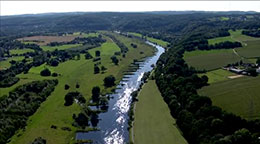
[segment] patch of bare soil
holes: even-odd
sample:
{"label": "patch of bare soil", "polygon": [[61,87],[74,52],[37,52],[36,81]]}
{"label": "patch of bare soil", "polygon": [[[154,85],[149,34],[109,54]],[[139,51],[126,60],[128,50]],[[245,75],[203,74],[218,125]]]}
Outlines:
{"label": "patch of bare soil", "polygon": [[17,40],[28,42],[35,42],[39,45],[47,45],[48,43],[55,42],[69,42],[73,40],[77,37],[78,37],[80,36],[75,36],[69,35],[71,36],[35,36],[20,38]]}

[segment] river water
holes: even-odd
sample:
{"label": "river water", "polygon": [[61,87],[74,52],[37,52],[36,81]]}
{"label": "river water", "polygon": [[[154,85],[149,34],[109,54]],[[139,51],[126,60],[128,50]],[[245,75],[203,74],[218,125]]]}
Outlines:
{"label": "river water", "polygon": [[[93,144],[124,144],[129,142],[129,131],[127,130],[128,124],[128,111],[130,107],[131,101],[131,93],[139,88],[141,83],[141,79],[144,73],[152,70],[151,65],[156,63],[160,56],[164,52],[164,48],[160,46],[147,41],[146,43],[156,48],[158,50],[154,56],[146,58],[145,61],[140,63],[140,68],[135,72],[133,72],[133,75],[128,75],[123,78],[120,82],[114,94],[110,94],[111,99],[109,101],[109,106],[107,112],[98,114],[98,118],[99,120],[96,127],[101,130],[98,131],[82,132],[76,132],[76,140],[85,140],[89,139],[93,140]],[[92,109],[97,109],[95,108],[92,107]]]}

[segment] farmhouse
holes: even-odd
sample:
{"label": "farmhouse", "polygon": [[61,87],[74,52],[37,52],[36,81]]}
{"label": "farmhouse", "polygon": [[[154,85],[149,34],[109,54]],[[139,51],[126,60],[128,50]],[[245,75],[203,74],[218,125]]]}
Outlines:
{"label": "farmhouse", "polygon": [[229,71],[239,74],[241,74],[244,70],[239,69],[239,68],[238,68],[233,67],[229,68]]}

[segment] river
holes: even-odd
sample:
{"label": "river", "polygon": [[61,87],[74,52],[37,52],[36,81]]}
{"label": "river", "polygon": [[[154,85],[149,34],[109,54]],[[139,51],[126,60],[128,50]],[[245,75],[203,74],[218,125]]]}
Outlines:
{"label": "river", "polygon": [[99,121],[96,127],[101,130],[98,131],[82,132],[76,132],[76,140],[84,140],[89,139],[93,140],[93,144],[124,144],[129,142],[129,131],[127,130],[128,124],[128,111],[130,107],[131,101],[131,93],[139,88],[141,83],[141,79],[144,73],[152,70],[151,65],[156,63],[160,56],[164,52],[164,48],[160,46],[147,41],[146,43],[158,49],[154,56],[146,58],[145,61],[140,63],[140,68],[135,72],[133,72],[133,75],[128,75],[123,78],[120,82],[114,94],[110,94],[111,99],[109,101],[109,106],[107,112],[98,114]]}

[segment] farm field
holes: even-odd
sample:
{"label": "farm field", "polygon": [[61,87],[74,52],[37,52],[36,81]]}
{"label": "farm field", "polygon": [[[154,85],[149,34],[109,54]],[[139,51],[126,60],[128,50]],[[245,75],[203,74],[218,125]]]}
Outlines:
{"label": "farm field", "polygon": [[53,46],[41,46],[41,48],[45,51],[54,51],[55,49],[60,50],[65,50],[71,48],[73,48],[78,47],[83,45],[81,44],[65,44],[67,45],[55,46],[51,47]]}
{"label": "farm field", "polygon": [[150,80],[145,84],[138,97],[138,100],[136,104],[135,114],[134,127],[133,125],[134,137],[134,143],[137,144],[156,144],[160,143],[167,144],[174,144],[172,143],[181,144],[187,144],[186,140],[183,138],[180,132],[176,126],[175,120],[171,117],[170,111],[167,105],[164,101],[156,85],[155,80]]}
{"label": "farm field", "polygon": [[[152,41],[150,42],[157,43],[159,45],[164,46],[162,47],[167,47],[167,46],[169,43],[165,41],[153,38],[149,37],[147,37],[147,40]],[[141,38],[143,36],[141,34],[132,32],[128,32],[128,33]]]}
{"label": "farm field", "polygon": [[221,49],[219,50],[210,50],[206,51],[201,50],[197,50],[190,52],[185,52],[184,55],[184,59],[187,63],[187,64],[196,68],[196,69],[203,70],[212,70],[216,69],[221,68],[221,67],[231,63],[235,63],[241,60],[241,58],[235,54],[234,53],[232,49]]}
{"label": "farm field", "polygon": [[245,62],[255,62],[251,60],[254,59],[258,57],[260,57],[260,38],[256,38],[244,35],[241,34],[242,30],[238,30],[234,31],[231,30],[229,31],[231,35],[232,36],[213,38],[215,39],[208,39],[209,44],[214,44],[226,41],[230,41],[232,42],[237,41],[242,43],[244,47],[240,48],[236,48],[235,50],[237,53],[236,55],[232,49],[230,49],[210,50],[206,51],[198,50],[193,51],[184,53],[184,58],[187,63],[191,66],[195,67],[196,69],[203,70],[203,69],[208,70],[213,70],[219,68],[228,64],[234,63],[239,61],[242,60]]}
{"label": "farm field", "polygon": [[211,85],[204,87],[198,91],[200,95],[208,96],[210,97],[214,105],[220,106],[220,107],[228,112],[231,112],[238,115],[242,116],[243,118],[250,119],[260,118],[260,88],[259,90],[260,84],[260,76],[256,77],[249,77],[245,76],[240,78],[220,82],[211,84]]}
{"label": "farm field", "polygon": [[17,54],[20,55],[18,54],[23,54],[29,52],[34,52],[34,50],[30,49],[13,49],[11,50],[10,51],[11,56],[12,55]]}
{"label": "farm field", "polygon": [[[60,81],[59,82],[54,91],[41,106],[34,115],[29,118],[27,127],[26,127],[25,131],[21,130],[14,136],[12,138],[10,144],[24,143],[28,143],[40,136],[45,138],[49,144],[62,144],[74,141],[73,137],[77,129],[71,125],[73,121],[72,116],[74,114],[78,114],[80,110],[80,106],[74,103],[72,106],[66,107],[64,105],[64,97],[68,91],[77,91],[81,92],[88,102],[91,97],[91,91],[94,86],[99,86],[103,93],[110,92],[111,88],[106,90],[103,85],[103,79],[107,76],[113,74],[116,78],[116,83],[118,83],[123,76],[124,71],[125,71],[133,60],[134,59],[140,59],[146,56],[151,56],[155,49],[147,45],[140,41],[136,41],[138,48],[135,49],[130,47],[128,52],[125,58],[119,57],[120,61],[118,66],[113,64],[110,58],[114,53],[116,51],[120,51],[116,44],[107,37],[104,37],[107,39],[106,43],[103,43],[101,47],[96,48],[89,50],[92,55],[97,50],[101,50],[101,64],[107,68],[106,72],[103,74],[94,74],[94,63],[92,59],[88,60],[85,59],[84,55],[80,55],[80,60],[71,60],[61,63],[56,67],[50,67],[51,71],[55,72],[61,75],[56,78]],[[24,74],[19,77],[29,78],[33,75],[40,78],[54,78],[52,77],[42,77],[39,75],[40,71],[46,67],[44,63],[43,65],[31,69],[28,74]],[[117,35],[124,42],[131,42],[132,39]],[[68,127],[72,129],[72,131],[67,131],[61,130],[61,127]],[[67,84],[70,86],[70,90],[64,90],[64,85]],[[58,127],[57,129],[52,129],[50,125],[54,125]],[[75,86],[77,83],[81,86],[77,90]],[[138,53],[140,51],[145,51],[146,55]],[[18,85],[19,83],[15,84]]]}
{"label": "farm field", "polygon": [[237,53],[241,56],[245,57],[246,58],[253,58],[260,57],[260,40],[257,40],[253,41],[246,41],[247,45],[248,46],[243,46],[243,48],[237,49]]}
{"label": "farm field", "polygon": [[0,61],[0,70],[3,69],[9,68],[11,66],[10,61],[14,60],[15,61],[19,61],[23,60],[24,56],[13,56],[15,57],[11,57],[6,60],[2,61]]}
{"label": "farm field", "polygon": [[217,70],[210,71],[202,74],[199,74],[199,76],[206,75],[208,78],[208,83],[210,84],[223,81],[229,80],[228,76],[229,78],[229,76],[233,76],[237,75],[233,73],[226,70],[221,69],[217,69]]}

